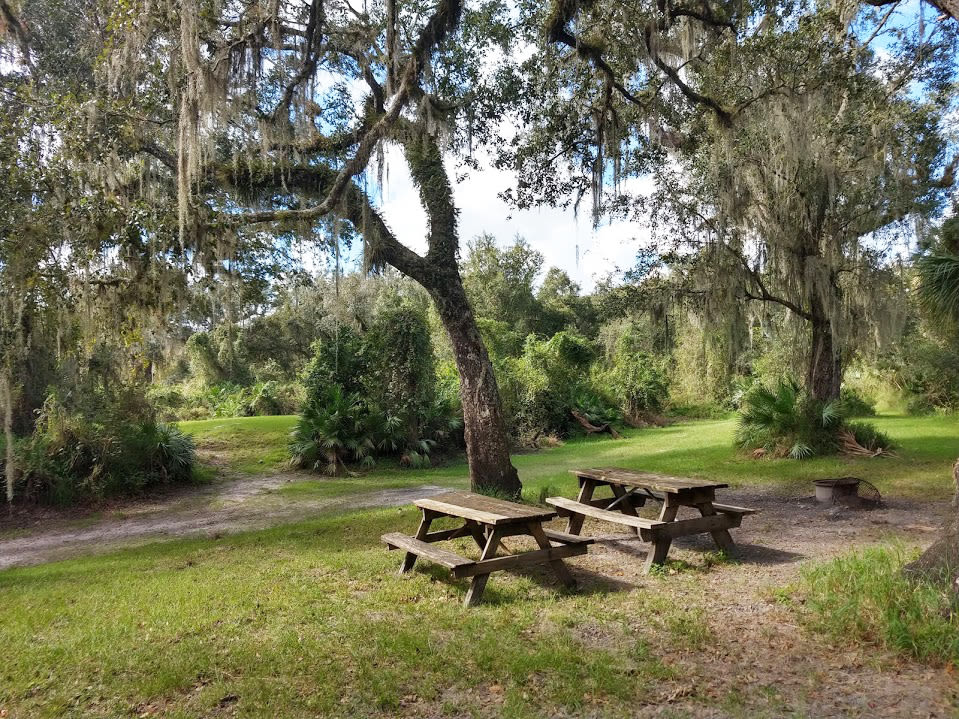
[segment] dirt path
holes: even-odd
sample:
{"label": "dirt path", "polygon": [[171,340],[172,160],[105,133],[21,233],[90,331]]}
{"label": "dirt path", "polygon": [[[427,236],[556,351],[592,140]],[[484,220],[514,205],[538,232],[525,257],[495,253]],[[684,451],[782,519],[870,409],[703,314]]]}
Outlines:
{"label": "dirt path", "polygon": [[[662,578],[647,577],[640,573],[646,549],[635,539],[623,534],[605,534],[589,555],[571,561],[585,583],[611,577],[626,591],[653,593],[696,612],[708,624],[704,641],[690,644],[668,628],[656,625],[657,617],[639,616],[625,628],[605,626],[583,628],[588,641],[614,640],[616,631],[649,637],[655,654],[665,658],[677,672],[678,679],[664,682],[635,715],[645,717],[814,717],[818,718],[875,717],[959,717],[959,685],[951,671],[849,647],[835,647],[800,627],[795,612],[775,599],[774,591],[797,581],[803,562],[825,560],[885,540],[899,540],[906,546],[928,546],[949,509],[946,503],[922,503],[892,499],[884,508],[871,511],[824,509],[810,499],[788,499],[764,492],[730,491],[729,502],[759,508],[762,513],[745,518],[742,528],[734,531],[742,562],[702,571],[705,550],[715,549],[710,542],[691,537],[675,543],[669,558],[687,561],[693,567]],[[601,531],[612,526],[593,523],[586,531]]]}
{"label": "dirt path", "polygon": [[136,546],[163,539],[197,536],[208,536],[266,527],[307,518],[348,505],[353,508],[397,506],[410,503],[416,498],[443,491],[442,487],[431,485],[386,490],[322,499],[288,498],[274,491],[288,482],[304,480],[302,475],[280,473],[256,478],[229,478],[201,488],[150,501],[124,506],[103,519],[83,520],[63,520],[46,522],[42,528],[26,529],[9,538],[0,538],[0,569],[37,564],[84,554],[99,553],[122,547]]}

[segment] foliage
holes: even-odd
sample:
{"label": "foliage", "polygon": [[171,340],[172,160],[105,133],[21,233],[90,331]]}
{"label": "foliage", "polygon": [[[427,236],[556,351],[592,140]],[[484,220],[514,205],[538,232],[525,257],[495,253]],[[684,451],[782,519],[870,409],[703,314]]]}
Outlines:
{"label": "foliage", "polygon": [[812,398],[792,379],[784,377],[772,387],[759,383],[745,395],[736,434],[736,444],[743,449],[762,448],[774,456],[803,459],[816,455],[832,453],[838,448],[836,433],[842,422],[837,403],[823,403]]}
{"label": "foliage", "polygon": [[666,404],[669,392],[669,378],[663,361],[647,353],[632,352],[624,348],[617,353],[613,366],[608,375],[609,393],[620,400],[623,414],[630,419],[639,419],[644,412],[661,412]]}
{"label": "foliage", "polygon": [[872,451],[893,449],[897,446],[887,434],[879,430],[872,424],[864,422],[844,422],[844,428],[853,434],[857,443],[866,449]]}
{"label": "foliage", "polygon": [[900,547],[870,549],[804,570],[800,592],[803,599],[801,614],[810,626],[844,645],[852,639],[928,662],[956,663],[959,659],[959,616],[955,613],[954,590],[947,581],[937,584],[909,580],[901,571],[908,554]]}
{"label": "foliage", "polygon": [[423,307],[393,296],[387,299],[365,332],[361,334],[348,327],[338,327],[335,332],[314,344],[315,353],[304,373],[306,396],[300,418],[291,440],[290,449],[294,466],[323,471],[331,475],[346,472],[348,462],[372,467],[376,456],[397,456],[402,464],[416,468],[429,466],[435,448],[454,445],[460,440],[461,414],[454,383],[438,381],[429,324]]}
{"label": "foliage", "polygon": [[20,445],[22,472],[19,479],[21,497],[29,501],[65,505],[137,492],[157,486],[191,481],[196,458],[193,440],[175,427],[145,419],[132,422],[122,416],[107,414],[93,419],[68,411],[49,400],[34,435]]}
{"label": "foliage", "polygon": [[853,388],[844,386],[841,390],[839,400],[840,413],[845,417],[859,417],[874,416],[876,412],[875,402],[864,396],[859,392]]}
{"label": "foliage", "polygon": [[323,471],[330,475],[342,474],[346,469],[346,461],[356,461],[372,466],[372,453],[378,442],[389,442],[392,431],[400,424],[397,418],[373,417],[359,394],[347,394],[338,384],[324,385],[321,391],[307,400],[295,429],[291,436],[290,451],[294,466]]}

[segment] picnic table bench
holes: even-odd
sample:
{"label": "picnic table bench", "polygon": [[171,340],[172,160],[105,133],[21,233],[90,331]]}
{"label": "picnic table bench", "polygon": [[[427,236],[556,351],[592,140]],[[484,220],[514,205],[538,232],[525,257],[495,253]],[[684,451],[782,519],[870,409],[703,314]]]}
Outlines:
{"label": "picnic table bench", "polygon": [[[576,500],[560,497],[550,497],[545,502],[555,507],[560,515],[568,517],[566,533],[572,536],[579,535],[585,518],[589,517],[630,527],[641,539],[653,545],[647,557],[645,571],[649,572],[653,565],[664,564],[673,538],[708,532],[721,550],[731,554],[736,547],[728,530],[741,526],[742,516],[754,513],[755,509],[715,503],[715,489],[728,488],[728,484],[613,468],[571,470],[579,480],[580,490]],[[639,517],[637,510],[650,499],[662,502],[662,507],[658,519]],[[695,508],[701,516],[690,519],[677,519],[678,509],[684,506]],[[612,498],[594,498],[595,489],[608,486],[613,494]]]}
{"label": "picnic table bench", "polygon": [[[567,557],[585,554],[592,539],[543,528],[543,523],[557,517],[557,511],[528,506],[468,492],[450,491],[413,502],[422,512],[422,518],[415,536],[398,533],[383,534],[381,539],[389,548],[406,550],[400,569],[401,575],[412,569],[418,556],[448,568],[454,578],[473,577],[464,602],[468,608],[481,600],[490,573],[547,563],[565,586],[575,586],[575,582],[562,560]],[[436,542],[459,538],[472,537],[481,550],[480,559],[473,560],[443,548],[435,546]],[[531,536],[540,549],[496,557],[497,550],[501,548],[501,540],[508,536]],[[464,525],[451,529],[430,531],[431,523],[440,516],[464,519]]]}

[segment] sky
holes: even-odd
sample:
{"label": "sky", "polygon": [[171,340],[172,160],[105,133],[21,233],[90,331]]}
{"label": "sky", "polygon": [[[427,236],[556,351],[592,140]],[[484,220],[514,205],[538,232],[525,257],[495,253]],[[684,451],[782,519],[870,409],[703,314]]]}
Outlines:
{"label": "sky", "polygon": [[[598,280],[620,269],[627,269],[632,265],[638,249],[649,242],[649,230],[640,224],[620,221],[606,222],[593,229],[589,197],[584,199],[577,217],[573,209],[543,208],[519,211],[512,208],[497,195],[516,183],[513,173],[493,168],[486,163],[478,171],[474,169],[464,181],[454,184],[455,203],[460,212],[459,225],[461,246],[465,254],[468,241],[483,233],[492,234],[501,246],[511,245],[518,235],[544,256],[544,270],[554,266],[565,270],[584,292],[592,290]],[[387,151],[381,207],[383,216],[399,240],[414,250],[422,252],[426,247],[426,217],[400,151]],[[456,176],[456,168],[449,164],[448,169],[451,178]]]}

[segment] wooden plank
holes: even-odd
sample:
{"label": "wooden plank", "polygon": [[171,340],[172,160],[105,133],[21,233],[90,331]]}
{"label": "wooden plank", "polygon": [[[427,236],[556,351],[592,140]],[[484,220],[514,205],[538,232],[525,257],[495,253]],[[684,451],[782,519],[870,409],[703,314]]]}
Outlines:
{"label": "wooden plank", "polygon": [[712,503],[712,506],[716,511],[724,513],[745,515],[757,513],[759,510],[731,505]]}
{"label": "wooden plank", "polygon": [[579,503],[574,500],[561,497],[553,497],[546,500],[548,504],[556,507],[561,513],[591,517],[613,523],[625,525],[639,529],[643,539],[649,541],[664,523],[658,520],[632,516],[618,512],[606,510]]}
{"label": "wooden plank", "polygon": [[564,544],[591,544],[595,542],[594,538],[575,535],[557,530],[544,529],[544,533],[550,540]]}
{"label": "wooden plank", "polygon": [[727,515],[719,513],[711,516],[704,516],[691,519],[682,519],[663,523],[663,526],[656,528],[656,536],[665,536],[671,538],[724,530],[737,527],[741,524],[735,515]]}
{"label": "wooden plank", "polygon": [[447,492],[415,501],[415,506],[449,516],[465,518],[492,526],[533,521],[547,521],[556,517],[556,512],[467,492]]}
{"label": "wooden plank", "polygon": [[617,468],[591,468],[585,469],[570,470],[572,474],[582,478],[587,478],[606,483],[627,486],[647,487],[652,490],[668,493],[679,493],[696,489],[715,489],[728,487],[729,484],[697,479],[676,477],[652,473],[634,471]]}
{"label": "wooden plank", "polygon": [[476,561],[472,566],[464,566],[451,569],[455,578],[487,575],[492,572],[530,566],[587,553],[589,547],[584,543],[570,544],[527,552],[519,554]]}
{"label": "wooden plank", "polygon": [[449,551],[402,533],[389,533],[382,535],[381,540],[391,549],[403,549],[412,554],[423,557],[452,570],[474,564],[475,562]]}

